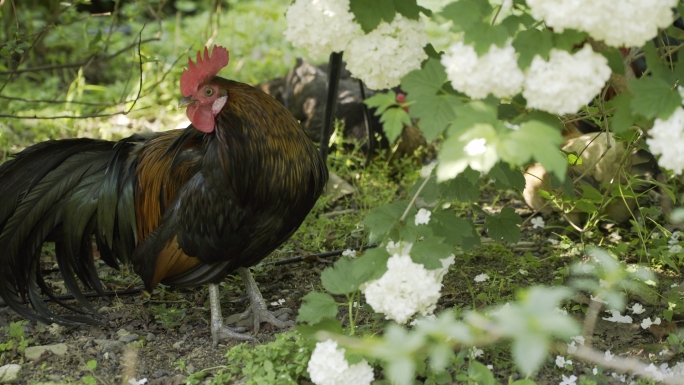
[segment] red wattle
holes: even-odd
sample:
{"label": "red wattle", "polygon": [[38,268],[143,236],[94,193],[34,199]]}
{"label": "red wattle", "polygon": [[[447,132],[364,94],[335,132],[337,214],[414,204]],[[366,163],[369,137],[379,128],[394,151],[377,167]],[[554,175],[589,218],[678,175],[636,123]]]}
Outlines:
{"label": "red wattle", "polygon": [[207,133],[213,132],[215,128],[215,120],[214,115],[212,111],[211,106],[205,106],[189,105],[186,110],[186,114],[190,120],[193,126],[200,131]]}

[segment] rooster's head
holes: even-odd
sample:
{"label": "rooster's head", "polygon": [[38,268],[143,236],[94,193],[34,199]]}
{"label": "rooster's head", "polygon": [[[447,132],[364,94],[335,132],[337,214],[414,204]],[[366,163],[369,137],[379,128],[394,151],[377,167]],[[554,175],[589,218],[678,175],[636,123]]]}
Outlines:
{"label": "rooster's head", "polygon": [[229,52],[222,46],[214,46],[211,57],[205,46],[203,58],[200,50],[197,54],[196,65],[189,57],[188,62],[188,69],[184,69],[180,81],[181,92],[183,97],[180,101],[180,106],[187,106],[186,113],[194,127],[202,132],[209,133],[213,131],[215,126],[215,117],[225,104],[227,100],[227,91],[210,82],[213,77],[224,67],[229,63]]}

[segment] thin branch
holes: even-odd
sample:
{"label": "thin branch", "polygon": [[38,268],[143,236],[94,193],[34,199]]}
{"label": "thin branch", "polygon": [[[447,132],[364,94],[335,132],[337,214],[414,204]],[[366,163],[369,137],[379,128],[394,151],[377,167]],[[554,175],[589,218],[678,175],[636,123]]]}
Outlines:
{"label": "thin branch", "polygon": [[[9,114],[0,114],[0,118],[21,119],[37,119],[41,120],[56,119],[80,119],[95,118],[110,117],[118,115],[126,115],[133,111],[130,109],[126,111],[120,111],[115,113],[101,114],[77,115],[66,115],[44,116],[39,116],[35,115],[31,116],[21,116]],[[136,112],[146,109],[150,107],[143,107],[135,110]],[[132,101],[135,105],[137,99]]]}
{"label": "thin branch", "polygon": [[582,345],[580,345],[572,355],[586,361],[595,363],[607,368],[611,368],[623,372],[630,372],[640,376],[650,378],[664,384],[680,385],[684,384],[684,377],[680,375],[669,377],[663,373],[658,368],[659,377],[652,371],[645,370],[649,366],[637,359],[631,358],[613,357],[610,361],[605,358],[605,353]]}
{"label": "thin branch", "polygon": [[[58,69],[86,66],[94,57],[92,55],[89,59],[78,63],[63,64],[57,65],[51,65],[41,66],[24,69],[19,69],[11,71],[0,71],[0,76],[5,75],[19,74],[29,72],[37,72]],[[132,43],[120,50],[110,55],[98,58],[93,62],[106,61],[110,60],[134,47],[144,43],[161,40],[155,37]]]}
{"label": "thin branch", "polygon": [[27,99],[23,98],[0,95],[0,99],[4,99],[8,100],[19,101],[27,103],[36,103],[59,104],[64,104],[68,103],[73,104],[93,106],[113,107],[121,103],[111,104],[102,103],[86,102],[77,101],[57,100],[35,99]]}

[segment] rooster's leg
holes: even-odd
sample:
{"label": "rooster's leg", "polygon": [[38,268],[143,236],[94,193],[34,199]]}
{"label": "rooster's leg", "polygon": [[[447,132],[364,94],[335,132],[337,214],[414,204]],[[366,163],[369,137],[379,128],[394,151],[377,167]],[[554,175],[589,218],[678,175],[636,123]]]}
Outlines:
{"label": "rooster's leg", "polygon": [[214,348],[218,345],[219,340],[224,339],[253,340],[256,338],[248,334],[240,333],[245,328],[232,328],[225,326],[224,327],[219,298],[219,286],[216,284],[208,284],[208,288],[210,300],[211,316],[211,331]]}
{"label": "rooster's leg", "polygon": [[291,312],[291,310],[284,308],[274,312],[268,311],[266,304],[249,269],[244,267],[237,270],[241,277],[250,300],[250,307],[242,314],[241,319],[245,319],[250,313],[253,315],[254,333],[258,333],[261,322],[266,322],[278,328],[285,328],[293,325],[294,321],[282,320],[283,316]]}

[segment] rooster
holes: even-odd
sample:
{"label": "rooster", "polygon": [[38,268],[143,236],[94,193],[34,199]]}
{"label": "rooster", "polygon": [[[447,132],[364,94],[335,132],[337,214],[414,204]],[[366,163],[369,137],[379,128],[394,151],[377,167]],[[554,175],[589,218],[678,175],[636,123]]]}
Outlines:
{"label": "rooster", "polygon": [[[30,319],[46,323],[76,324],[97,322],[82,309],[56,301],[73,312],[66,315],[55,314],[45,306],[39,292],[57,300],[41,274],[39,259],[43,242],[54,242],[57,262],[66,287],[89,313],[96,313],[79,288],[78,279],[86,287],[103,293],[93,259],[92,242],[96,242],[102,261],[117,269],[120,263],[130,263],[150,292],[159,282],[184,288],[208,284],[211,309],[211,332],[214,345],[224,338],[253,339],[250,335],[223,325],[218,295],[218,282],[229,273],[237,272],[245,284],[251,305],[242,317],[252,314],[256,334],[262,321],[279,327],[292,325],[269,311],[248,268],[258,263],[289,238],[301,224],[324,189],[328,176],[327,168],[320,154],[288,110],[270,96],[253,87],[215,76],[228,63],[229,55],[225,48],[215,45],[210,56],[206,47],[197,54],[196,65],[190,58],[180,80],[181,100],[191,124],[186,129],[155,133],[137,134],[116,142],[88,139],[51,140],[31,146],[0,167],[0,295],[13,310]],[[33,309],[24,304],[27,298]]]}

